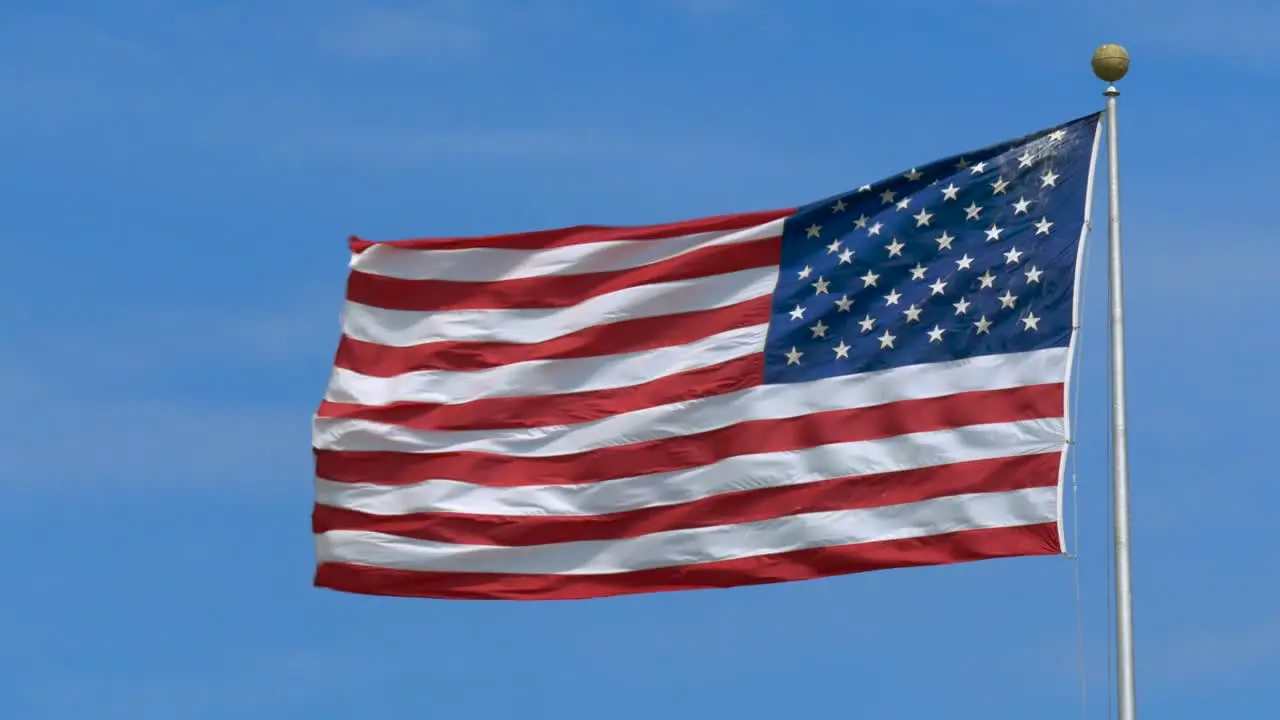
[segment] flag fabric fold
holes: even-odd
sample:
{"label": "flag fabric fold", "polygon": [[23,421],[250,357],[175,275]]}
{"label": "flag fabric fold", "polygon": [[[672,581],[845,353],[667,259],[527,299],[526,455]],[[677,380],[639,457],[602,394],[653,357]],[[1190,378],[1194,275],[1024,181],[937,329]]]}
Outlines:
{"label": "flag fabric fold", "polygon": [[581,227],[499,236],[372,242],[354,239],[341,338],[330,382],[314,421],[316,586],[357,593],[443,598],[562,599],[792,581],[881,569],[1062,552],[1061,485],[1067,438],[1066,393],[1078,320],[1078,277],[1099,135],[1099,114],[928,165],[805,206],[642,227]]}

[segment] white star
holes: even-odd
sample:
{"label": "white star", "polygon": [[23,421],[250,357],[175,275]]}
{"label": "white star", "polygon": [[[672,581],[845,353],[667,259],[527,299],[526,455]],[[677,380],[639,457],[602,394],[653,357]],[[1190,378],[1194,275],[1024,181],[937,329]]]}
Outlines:
{"label": "white star", "polygon": [[1034,224],[1036,228],[1036,235],[1045,235],[1049,234],[1051,227],[1055,224],[1052,222],[1047,220],[1047,218],[1042,217],[1042,220]]}
{"label": "white star", "polygon": [[858,218],[854,221],[856,229],[861,229],[866,228],[869,218],[864,214]]}
{"label": "white star", "polygon": [[904,175],[907,180],[913,182],[921,178],[923,174],[919,172],[914,168],[913,168]]}
{"label": "white star", "polygon": [[1032,313],[1028,312],[1027,316],[1022,319],[1024,326],[1024,331],[1034,330],[1038,330],[1038,323],[1040,319]]}
{"label": "white star", "polygon": [[933,214],[929,213],[923,208],[919,213],[912,217],[916,220],[916,227],[928,227]]}
{"label": "white star", "polygon": [[868,230],[869,236],[874,236],[879,235],[883,227],[883,224],[879,222],[875,222]]}
{"label": "white star", "polygon": [[889,204],[893,203],[896,197],[896,192],[891,190],[885,190],[880,196],[883,204]]}
{"label": "white star", "polygon": [[844,264],[851,263],[853,257],[855,253],[852,249],[846,249],[839,254],[839,264]]}
{"label": "white star", "polygon": [[991,183],[993,190],[993,195],[997,195],[1005,193],[1011,182],[1004,180],[1002,176],[1001,176]]}
{"label": "white star", "polygon": [[787,360],[787,365],[800,364],[800,360],[804,353],[797,350],[797,348],[793,346],[789,352],[785,353]]}
{"label": "white star", "polygon": [[862,333],[870,332],[875,324],[875,320],[869,314],[864,317],[864,319],[858,322]]}
{"label": "white star", "polygon": [[816,224],[812,224],[806,231],[808,238],[816,238],[820,236],[821,226]]}
{"label": "white star", "polygon": [[1013,204],[1015,215],[1027,213],[1031,201],[1026,200],[1025,197],[1021,197]]}
{"label": "white star", "polygon": [[895,290],[891,290],[891,292],[885,297],[886,305],[894,305],[898,304],[899,300],[901,299],[902,295]]}
{"label": "white star", "polygon": [[958,170],[966,169],[969,167],[968,163],[966,159],[962,157],[955,163],[953,167]]}
{"label": "white star", "polygon": [[826,336],[826,333],[829,328],[820,320],[811,328],[814,338],[822,338]]}
{"label": "white star", "polygon": [[836,354],[836,359],[844,358],[848,358],[848,353],[852,346],[847,345],[842,339],[838,345],[833,348]]}
{"label": "white star", "polygon": [[977,220],[982,212],[983,208],[978,206],[976,202],[965,208],[966,218],[968,220]]}
{"label": "white star", "polygon": [[995,276],[992,275],[988,269],[983,275],[978,278],[980,282],[980,289],[992,288],[994,284]]}
{"label": "white star", "polygon": [[912,276],[912,280],[923,280],[927,272],[927,268],[918,262],[916,267],[910,269]]}
{"label": "white star", "polygon": [[798,272],[799,279],[806,279],[812,273],[813,269],[806,265],[803,269]]}
{"label": "white star", "polygon": [[794,308],[790,313],[790,318],[793,320],[798,320],[802,319],[805,311],[804,307],[798,304]]}
{"label": "white star", "polygon": [[888,349],[893,348],[896,337],[890,334],[888,330],[885,330],[884,334],[877,339],[879,340],[881,349]]}
{"label": "white star", "polygon": [[852,301],[845,294],[841,298],[835,301],[835,305],[837,306],[838,312],[847,312],[851,309]]}
{"label": "white star", "polygon": [[843,212],[847,207],[843,199],[838,199],[832,207],[832,213],[838,213]]}
{"label": "white star", "polygon": [[939,246],[939,251],[946,249],[950,249],[952,243],[955,237],[950,235],[948,232],[944,231],[936,240]]}
{"label": "white star", "polygon": [[908,322],[918,322],[922,310],[913,304],[903,311]]}
{"label": "white star", "polygon": [[971,303],[962,297],[959,302],[952,304],[956,311],[955,315],[957,316],[966,314]]}
{"label": "white star", "polygon": [[957,199],[959,188],[954,185],[954,183],[949,183],[949,185],[942,189],[944,200],[949,201]]}
{"label": "white star", "polygon": [[906,210],[909,205],[911,200],[910,195],[909,197],[904,198],[896,204],[896,209],[900,211]]}
{"label": "white star", "polygon": [[900,256],[902,255],[901,250],[906,246],[895,237],[890,244],[885,246],[888,251],[890,257]]}
{"label": "white star", "polygon": [[1000,302],[1002,308],[1014,308],[1017,299],[1007,288],[1005,294],[997,298]]}
{"label": "white star", "polygon": [[1051,142],[1058,142],[1062,140],[1065,136],[1065,131],[1060,130],[1056,130],[1048,136]]}
{"label": "white star", "polygon": [[985,315],[980,317],[980,319],[974,323],[977,329],[977,334],[984,334],[989,333],[989,328],[991,327],[992,323],[986,319]]}
{"label": "white star", "polygon": [[965,254],[962,258],[956,261],[958,266],[957,270],[965,270],[970,269],[974,259]]}
{"label": "white star", "polygon": [[980,162],[970,168],[971,175],[976,175],[985,172],[987,163],[985,162]]}
{"label": "white star", "polygon": [[839,251],[841,247],[841,241],[837,239],[830,243],[827,247],[828,254],[833,254]]}
{"label": "white star", "polygon": [[1028,284],[1038,283],[1043,272],[1034,265],[1024,273]]}
{"label": "white star", "polygon": [[815,294],[828,294],[828,289],[830,282],[825,280],[822,276],[819,276],[815,283],[810,284],[815,288]]}
{"label": "white star", "polygon": [[931,290],[931,295],[939,295],[944,293],[946,285],[946,282],[939,278],[930,286]]}
{"label": "white star", "polygon": [[867,184],[862,186],[857,189],[857,192],[865,192],[871,190],[871,185]]}
{"label": "white star", "polygon": [[864,283],[864,287],[870,287],[875,286],[879,276],[870,270],[868,270],[866,274],[860,278]]}
{"label": "white star", "polygon": [[990,242],[998,241],[1003,230],[1003,229],[993,223],[990,228],[985,231],[987,237],[987,241]]}
{"label": "white star", "polygon": [[1052,172],[1052,170],[1047,170],[1041,177],[1042,187],[1056,187],[1056,181],[1060,176]]}
{"label": "white star", "polygon": [[1006,264],[1016,264],[1020,262],[1020,257],[1025,254],[1013,247],[1007,252],[1003,254],[1006,260]]}
{"label": "white star", "polygon": [[1030,151],[1026,151],[1023,155],[1018,158],[1019,164],[1019,168],[1023,168],[1030,167],[1034,161],[1034,157]]}
{"label": "white star", "polygon": [[934,328],[928,331],[929,340],[931,343],[936,342],[941,342],[945,330],[936,325],[935,324]]}

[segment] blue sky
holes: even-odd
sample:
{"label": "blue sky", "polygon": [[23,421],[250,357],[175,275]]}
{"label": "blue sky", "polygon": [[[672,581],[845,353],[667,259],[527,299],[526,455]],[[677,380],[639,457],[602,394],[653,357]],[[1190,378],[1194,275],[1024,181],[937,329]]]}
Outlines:
{"label": "blue sky", "polygon": [[[1121,98],[1140,709],[1153,718],[1280,716],[1274,680],[1280,647],[1274,472],[1269,457],[1280,384],[1254,360],[1278,349],[1267,311],[1280,303],[1274,223],[1275,119],[1280,111],[1280,4],[1182,0],[894,2],[697,0],[614,3],[559,0],[219,2],[44,0],[0,7],[0,236],[7,264],[0,385],[11,409],[0,421],[0,539],[7,550],[0,618],[0,715],[13,718],[450,717],[472,718],[837,717],[1081,718],[1073,563],[1061,557],[1009,560],[744,589],[551,604],[453,603],[345,596],[312,589],[310,417],[322,393],[337,336],[348,233],[374,238],[512,231],[584,223],[631,224],[805,203],[929,160],[1058,123],[1099,108],[1102,99],[1087,58],[1100,41],[1128,44],[1136,61]],[[1079,417],[1080,546],[1088,717],[1105,717],[1108,691],[1105,235],[1101,193],[1089,267]]]}

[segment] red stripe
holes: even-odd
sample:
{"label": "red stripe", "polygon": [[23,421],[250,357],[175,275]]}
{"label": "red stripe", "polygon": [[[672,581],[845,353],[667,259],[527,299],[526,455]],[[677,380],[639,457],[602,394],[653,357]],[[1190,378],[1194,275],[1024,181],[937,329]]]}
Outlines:
{"label": "red stripe", "polygon": [[320,417],[359,419],[423,430],[473,430],[530,428],[582,423],[648,408],[731,393],[759,385],[763,381],[764,355],[759,353],[718,364],[667,375],[646,383],[622,387],[553,395],[486,398],[453,405],[406,402],[377,407],[324,401],[317,412]]}
{"label": "red stripe", "polygon": [[803,484],[724,493],[681,504],[590,516],[508,516],[447,513],[413,513],[393,516],[375,515],[342,508],[318,505],[313,510],[313,531],[360,530],[438,542],[470,545],[529,546],[582,541],[614,540],[673,530],[737,524],[784,517],[797,514],[882,507],[963,494],[1009,491],[1057,485],[1061,451],[1036,455],[991,459],[904,471],[842,478]]}
{"label": "red stripe", "polygon": [[318,565],[313,583],[318,587],[363,594],[452,599],[487,599],[532,600],[577,599],[668,591],[735,587],[812,579],[894,568],[937,565],[1006,557],[1060,554],[1056,523],[1045,523],[1018,527],[974,530],[918,538],[812,549],[709,563],[603,575],[536,575],[420,572],[331,563]]}
{"label": "red stripe", "polygon": [[409,249],[437,250],[450,249],[489,248],[535,250],[607,241],[659,239],[709,232],[728,232],[762,224],[793,214],[795,208],[715,216],[672,223],[642,226],[578,226],[534,232],[468,237],[410,239],[375,243],[354,236],[349,240],[352,253],[359,253],[376,244]]}
{"label": "red stripe", "polygon": [[553,275],[484,282],[464,282],[441,280],[410,280],[352,271],[348,280],[347,297],[350,301],[383,309],[409,311],[440,311],[486,309],[547,309],[572,307],[591,298],[634,287],[687,280],[778,265],[780,258],[780,237],[773,237],[750,242],[699,248],[682,255],[634,268],[572,275]]}
{"label": "red stripe", "polygon": [[441,342],[408,347],[391,347],[374,344],[344,336],[338,349],[336,365],[368,376],[387,377],[420,370],[474,371],[527,361],[594,357],[649,350],[689,343],[726,331],[763,324],[769,321],[772,299],[766,296],[721,308],[630,320],[595,326],[540,343],[524,344],[481,342]]}
{"label": "red stripe", "polygon": [[494,487],[552,484],[579,484],[631,476],[688,469],[744,454],[791,451],[826,444],[884,438],[904,434],[951,429],[965,426],[1063,416],[1063,384],[1056,383],[1001,390],[972,392],[780,419],[749,421],[702,433],[611,446],[581,453],[543,457],[515,457],[468,451],[413,453],[316,450],[316,475],[329,481],[404,486],[432,479],[452,479]]}

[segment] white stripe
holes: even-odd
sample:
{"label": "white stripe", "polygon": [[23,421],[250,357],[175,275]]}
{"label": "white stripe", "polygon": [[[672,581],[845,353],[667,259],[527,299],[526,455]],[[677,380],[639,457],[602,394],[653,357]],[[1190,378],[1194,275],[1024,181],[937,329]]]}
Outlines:
{"label": "white stripe", "polygon": [[938,397],[962,392],[1005,389],[1029,385],[1063,382],[1068,354],[1062,347],[1024,353],[973,357],[959,361],[903,367],[877,372],[822,379],[805,383],[765,385],[713,397],[640,410],[576,425],[475,431],[425,431],[358,419],[316,418],[313,423],[313,444],[317,449],[344,451],[381,451],[423,453],[447,450],[495,453],[525,457],[546,457],[704,432],[746,421],[794,417],[820,412],[872,406],[905,400]]}
{"label": "white stripe", "polygon": [[1057,452],[1062,449],[1063,422],[1058,418],[983,425],[818,446],[799,450],[741,455],[686,470],[650,474],[582,484],[493,487],[451,480],[430,480],[407,487],[316,481],[316,503],[379,515],[433,512],[514,516],[588,516],[679,504],[730,492],[794,486],[840,478],[918,469],[971,461]]}
{"label": "white stripe", "polygon": [[389,346],[401,347],[447,341],[537,343],[606,323],[724,307],[773,293],[776,281],[777,265],[700,278],[632,287],[589,298],[572,307],[551,309],[496,309],[425,312],[383,309],[347,301],[344,315],[344,333],[353,339]]}
{"label": "white stripe", "polygon": [[948,497],[894,506],[803,514],[747,523],[667,531],[618,540],[584,541],[525,547],[476,546],[412,539],[366,531],[331,531],[316,536],[316,554],[319,563],[334,562],[416,571],[576,575],[606,574],[721,561],[815,548],[907,539],[970,530],[1021,526],[1056,521],[1056,487],[1046,487],[1007,492]]}
{"label": "white stripe", "polygon": [[707,232],[661,239],[608,241],[537,250],[520,250],[489,248],[438,250],[410,249],[383,244],[377,244],[352,257],[351,269],[370,274],[409,280],[440,280],[464,282],[483,282],[556,275],[574,275],[630,269],[677,257],[699,248],[744,243],[782,235],[785,217],[766,223],[734,231]]}
{"label": "white stripe", "polygon": [[420,371],[387,378],[367,376],[342,368],[335,368],[326,395],[328,401],[374,406],[400,402],[459,404],[485,398],[529,396],[532,390],[541,396],[635,386],[672,374],[711,366],[763,351],[769,325],[763,324],[724,332],[683,345],[609,356],[521,362],[472,372]]}

